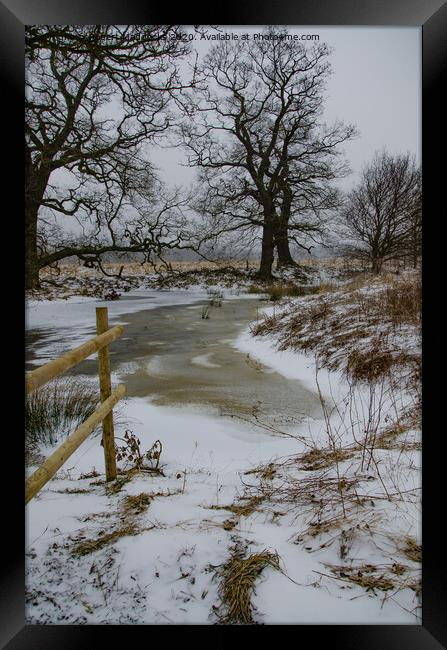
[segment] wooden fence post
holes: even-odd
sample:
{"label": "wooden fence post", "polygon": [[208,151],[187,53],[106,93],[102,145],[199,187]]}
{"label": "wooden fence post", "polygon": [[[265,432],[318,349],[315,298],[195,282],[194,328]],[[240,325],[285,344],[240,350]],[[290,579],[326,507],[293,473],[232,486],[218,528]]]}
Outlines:
{"label": "wooden fence post", "polygon": [[[105,417],[103,421],[103,442],[105,462],[106,477],[106,481],[110,481],[116,479],[117,474],[116,467],[116,459],[114,435],[113,414],[112,409]],[[98,351],[99,373],[100,393],[102,403],[109,398],[111,394],[110,360],[108,346],[106,346]],[[97,335],[102,334],[108,330],[108,307],[96,307],[96,319]]]}
{"label": "wooden fence post", "polygon": [[112,395],[95,410],[90,417],[75,430],[45,461],[25,482],[25,504],[29,502],[54,475],[57,471],[76,450],[95,428],[104,418],[104,414],[110,412],[113,407],[125,393],[125,385],[119,385]]}

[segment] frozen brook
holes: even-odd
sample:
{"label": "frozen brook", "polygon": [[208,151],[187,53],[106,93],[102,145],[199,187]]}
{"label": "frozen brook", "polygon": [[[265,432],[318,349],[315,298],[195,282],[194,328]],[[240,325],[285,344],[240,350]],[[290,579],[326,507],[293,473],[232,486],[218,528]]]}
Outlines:
{"label": "frozen brook", "polygon": [[[62,327],[51,327],[51,317],[46,328],[40,319],[38,326],[29,328],[27,349],[30,370],[37,359],[41,362],[53,357],[56,350],[70,349],[76,336],[76,342],[81,342],[80,332],[86,338],[94,336],[95,306],[108,304],[110,326],[123,323],[126,333],[110,346],[112,369],[117,379],[126,384],[128,397],[139,397],[158,405],[181,407],[196,406],[211,413],[222,415],[249,417],[253,410],[261,420],[290,423],[320,414],[319,403],[315,394],[296,380],[290,380],[235,347],[235,343],[242,330],[254,319],[265,304],[258,299],[236,297],[224,300],[221,307],[211,307],[208,318],[202,318],[203,306],[207,304],[206,295],[196,292],[188,296],[195,304],[180,304],[186,292],[163,292],[166,301],[171,297],[174,304],[163,305],[159,296],[154,299],[151,291],[145,300],[138,295],[108,303],[82,302],[83,322],[73,303],[66,305],[75,311],[79,321],[67,328],[71,316],[68,312]],[[97,359],[93,356],[72,370],[72,374],[97,376]],[[58,306],[64,312],[63,305]]]}

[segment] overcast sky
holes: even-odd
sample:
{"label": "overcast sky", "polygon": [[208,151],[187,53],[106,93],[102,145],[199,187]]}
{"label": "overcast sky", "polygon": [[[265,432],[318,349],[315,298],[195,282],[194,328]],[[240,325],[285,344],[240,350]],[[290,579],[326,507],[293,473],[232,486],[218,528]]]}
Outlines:
{"label": "overcast sky", "polygon": [[[421,30],[417,27],[394,28],[390,27],[298,27],[288,26],[289,33],[308,34],[320,34],[319,42],[325,42],[335,50],[330,57],[333,73],[328,82],[328,98],[326,104],[325,119],[329,123],[337,119],[356,125],[360,133],[357,139],[345,145],[346,156],[350,162],[353,174],[342,181],[342,186],[349,189],[364,164],[371,159],[375,151],[385,147],[392,153],[409,151],[420,161],[421,151]],[[160,169],[165,180],[171,184],[181,184],[187,186],[194,179],[195,171],[181,166],[184,156],[181,150],[165,150],[155,151],[152,160]],[[248,32],[252,35],[263,30],[263,26],[249,27],[221,26],[222,30],[235,33]],[[195,40],[194,45],[201,57],[212,47],[208,42]]]}

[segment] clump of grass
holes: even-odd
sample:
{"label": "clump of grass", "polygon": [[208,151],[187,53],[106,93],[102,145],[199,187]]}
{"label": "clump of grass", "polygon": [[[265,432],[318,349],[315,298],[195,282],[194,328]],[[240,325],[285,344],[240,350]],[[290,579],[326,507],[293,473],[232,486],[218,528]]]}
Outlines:
{"label": "clump of grass", "polygon": [[307,318],[316,325],[319,326],[321,322],[326,320],[333,312],[333,306],[323,296],[319,296],[316,302],[310,304],[309,309],[307,313]]}
{"label": "clump of grass", "polygon": [[307,529],[292,538],[293,543],[300,544],[305,541],[307,537],[315,538],[334,530],[340,530],[345,522],[344,517],[334,517],[323,521],[319,520],[309,525]]}
{"label": "clump of grass", "polygon": [[331,292],[336,290],[339,288],[336,284],[328,282],[323,282],[313,287],[309,287],[308,293],[310,294],[314,293],[318,294]]}
{"label": "clump of grass", "polygon": [[344,461],[354,456],[355,450],[339,448],[332,449],[316,448],[302,454],[299,458],[300,468],[306,471],[314,471],[328,468],[336,464]]}
{"label": "clump of grass", "polygon": [[247,293],[252,294],[262,294],[266,293],[266,288],[258,285],[253,285],[255,284],[251,285],[247,288]]}
{"label": "clump of grass", "polygon": [[[108,496],[113,495],[121,491],[125,484],[131,480],[131,475],[126,473],[122,476],[118,476],[114,481],[111,481],[106,484],[105,489]],[[92,483],[92,485],[99,484],[104,484],[100,481],[97,483]]]}
{"label": "clump of grass", "polygon": [[268,463],[268,464],[264,466],[259,474],[260,478],[266,480],[273,480],[276,474],[276,468],[274,463]]}
{"label": "clump of grass", "polygon": [[25,400],[25,425],[26,449],[35,450],[39,444],[54,445],[59,439],[68,435],[91,415],[95,409],[98,402],[98,396],[96,388],[91,384],[74,377],[57,379],[34,391]]}
{"label": "clump of grass", "polygon": [[256,510],[259,505],[263,500],[262,496],[254,496],[247,499],[243,499],[244,503],[240,503],[238,504],[234,503],[226,505],[214,505],[210,506],[210,509],[223,510],[227,510],[239,517],[241,516],[248,517]]}
{"label": "clump of grass", "polygon": [[408,278],[390,283],[386,287],[383,298],[385,312],[394,325],[411,324],[415,325],[419,324],[421,317],[422,303],[421,282],[419,277],[415,278]]}
{"label": "clump of grass", "polygon": [[257,578],[264,569],[269,566],[280,571],[279,563],[280,559],[277,553],[265,550],[244,557],[245,551],[236,545],[232,550],[233,552],[229,560],[217,569],[221,579],[219,590],[222,603],[223,612],[220,616],[221,622],[227,624],[253,624],[253,606],[251,600]]}
{"label": "clump of grass", "polygon": [[[416,326],[420,324],[422,303],[421,281],[419,276],[412,275],[397,279],[393,276],[375,279],[381,283],[373,293],[366,293],[360,290],[354,293],[359,311],[364,317],[371,321],[389,322],[395,328],[405,325],[411,325]],[[353,287],[349,285],[350,290],[354,291]],[[371,281],[371,286],[374,286],[374,281]]]}
{"label": "clump of grass", "polygon": [[371,384],[376,381],[382,376],[389,372],[390,368],[396,363],[396,358],[383,345],[379,340],[374,340],[371,346],[365,350],[355,349],[348,355],[347,370],[348,374],[356,381],[366,381]]}
{"label": "clump of grass", "polygon": [[346,566],[325,565],[337,576],[342,579],[362,587],[367,591],[375,592],[376,590],[385,592],[397,588],[407,586],[396,579],[407,571],[407,567],[396,563],[390,566],[386,565],[376,565]]}
{"label": "clump of grass", "polygon": [[142,530],[133,522],[128,522],[120,528],[110,533],[102,532],[97,539],[86,539],[78,542],[72,550],[72,554],[80,556],[87,555],[94,552],[115,541],[122,537],[129,536],[133,536],[139,534]]}
{"label": "clump of grass", "polygon": [[411,537],[407,537],[405,540],[405,546],[403,552],[407,558],[415,562],[422,563],[422,546],[418,544],[415,539]]}
{"label": "clump of grass", "polygon": [[304,295],[307,291],[302,287],[298,285],[291,283],[275,283],[266,287],[265,292],[269,294],[269,299],[274,302],[279,300],[285,297],[299,297]]}
{"label": "clump of grass", "polygon": [[127,495],[123,500],[122,504],[122,508],[125,514],[139,514],[145,512],[148,508],[150,504],[154,497],[148,493],[143,492],[137,495]]}
{"label": "clump of grass", "polygon": [[250,331],[253,336],[261,336],[274,333],[279,330],[281,326],[282,320],[281,314],[277,315],[265,316],[260,320],[253,323],[250,327]]}
{"label": "clump of grass", "polygon": [[255,474],[259,475],[263,479],[272,480],[275,476],[277,472],[277,466],[273,463],[268,463],[268,464],[260,466],[254,469],[245,471],[244,474],[246,475]]}

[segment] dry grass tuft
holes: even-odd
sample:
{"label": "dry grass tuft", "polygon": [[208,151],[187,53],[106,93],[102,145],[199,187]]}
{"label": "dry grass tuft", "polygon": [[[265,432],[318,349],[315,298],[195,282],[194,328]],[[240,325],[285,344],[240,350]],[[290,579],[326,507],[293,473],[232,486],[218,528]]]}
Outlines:
{"label": "dry grass tuft", "polygon": [[114,481],[108,482],[105,487],[106,492],[108,496],[113,495],[121,491],[125,484],[131,480],[131,474],[125,474],[117,477]]}
{"label": "dry grass tuft", "polygon": [[399,584],[398,577],[403,575],[407,571],[407,567],[396,563],[390,566],[386,565],[378,565],[345,566],[340,566],[325,564],[337,577],[362,587],[368,592],[383,591],[388,591],[396,588]]}
{"label": "dry grass tuft", "polygon": [[277,315],[273,315],[271,316],[265,316],[260,320],[252,324],[250,330],[252,335],[255,336],[269,334],[274,333],[279,327],[281,322],[281,318]]}
{"label": "dry grass tuft", "polygon": [[306,289],[298,285],[291,283],[287,283],[279,282],[270,285],[265,288],[265,292],[269,295],[269,299],[273,302],[275,302],[285,297],[299,297],[304,295],[307,293]]}
{"label": "dry grass tuft", "polygon": [[234,503],[226,505],[214,505],[210,506],[210,509],[221,510],[227,510],[239,517],[243,516],[246,517],[250,516],[257,508],[263,500],[263,496],[254,496],[247,499],[243,499],[244,503],[238,504]]}
{"label": "dry grass tuft", "polygon": [[323,282],[318,285],[317,285],[311,289],[313,290],[308,292],[309,293],[314,293],[318,294],[327,293],[335,291],[340,288],[336,284],[329,282]]}
{"label": "dry grass tuft", "polygon": [[77,543],[72,550],[72,555],[83,556],[92,553],[121,538],[127,536],[133,536],[138,534],[142,531],[134,522],[128,522],[120,528],[110,533],[102,532],[97,539],[85,539]]}
{"label": "dry grass tuft", "polygon": [[339,448],[334,449],[324,448],[315,448],[299,456],[300,469],[307,471],[313,471],[325,469],[350,458],[354,455],[355,450]]}
{"label": "dry grass tuft", "polygon": [[407,537],[405,540],[405,546],[403,552],[407,558],[415,562],[422,563],[422,546],[418,544],[415,539],[411,537]]}
{"label": "dry grass tuft", "polygon": [[[412,274],[404,277],[396,278],[396,276],[380,276],[365,283],[355,286],[351,283],[346,288],[353,292],[359,313],[369,320],[387,322],[394,328],[401,327],[407,325],[419,326],[421,321],[422,297],[420,276]],[[376,288],[373,292],[362,291],[365,287]]]}
{"label": "dry grass tuft", "polygon": [[365,351],[355,349],[349,355],[347,365],[347,371],[352,378],[357,381],[366,381],[370,383],[377,381],[382,376],[388,372],[397,360],[386,350],[381,350],[379,346],[374,345]]}
{"label": "dry grass tuft", "polygon": [[148,508],[150,504],[153,499],[152,495],[148,493],[143,492],[137,495],[127,495],[123,500],[121,506],[125,514],[139,514],[145,512]]}
{"label": "dry grass tuft", "polygon": [[391,427],[380,432],[375,439],[375,447],[378,449],[386,449],[384,450],[398,449],[403,451],[416,450],[422,450],[422,445],[421,440],[412,438],[408,439],[407,437],[403,440],[399,439],[401,435],[408,432],[413,428],[417,429],[421,426],[410,421],[404,422],[397,422]]}
{"label": "dry grass tuft", "polygon": [[383,302],[386,314],[395,326],[404,324],[419,325],[421,318],[422,302],[421,281],[419,277],[418,278],[404,279],[393,282],[387,285],[383,297]]}
{"label": "dry grass tuft", "polygon": [[268,463],[268,464],[264,466],[261,470],[259,474],[260,478],[266,480],[273,480],[276,474],[276,468],[274,463]]}
{"label": "dry grass tuft", "polygon": [[221,580],[219,591],[224,612],[220,616],[220,622],[226,624],[254,624],[253,607],[251,600],[257,578],[264,569],[269,566],[280,571],[279,563],[280,559],[277,553],[265,550],[259,553],[251,554],[244,558],[244,551],[237,546],[232,549],[233,553],[229,560],[218,569]]}
{"label": "dry grass tuft", "polygon": [[315,538],[334,530],[342,530],[345,520],[343,517],[335,517],[322,521],[317,521],[313,523],[305,530],[292,538],[293,543],[299,544],[305,541],[307,537]]}

